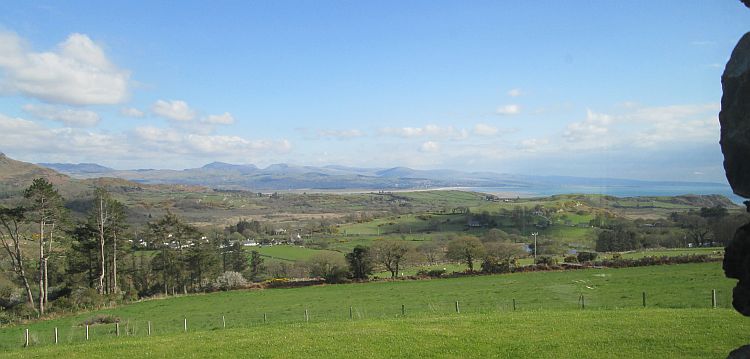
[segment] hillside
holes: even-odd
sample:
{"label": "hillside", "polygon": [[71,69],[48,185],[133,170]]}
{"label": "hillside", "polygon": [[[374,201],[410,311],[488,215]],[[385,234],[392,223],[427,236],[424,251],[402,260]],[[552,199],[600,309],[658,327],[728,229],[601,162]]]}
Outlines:
{"label": "hillside", "polygon": [[[324,357],[378,356],[383,353],[397,357],[467,357],[490,353],[506,356],[557,357],[674,357],[690,353],[700,357],[716,357],[743,343],[747,321],[730,309],[732,280],[724,278],[718,262],[618,269],[592,269],[556,272],[521,273],[434,280],[394,281],[341,285],[329,285],[287,289],[248,290],[181,296],[147,301],[0,329],[0,346],[8,357],[19,355],[89,357],[151,353],[160,357],[172,357],[184,353],[198,353],[202,357],[242,356],[249,350],[258,356],[279,357],[299,356]],[[119,319],[121,336],[116,338],[114,324],[99,324],[90,326],[90,342],[85,342],[83,321],[99,315]],[[29,328],[33,348],[21,349],[24,328]],[[54,327],[59,329],[61,345],[51,346]],[[718,309],[711,309],[710,292],[717,289]],[[580,294],[586,297],[585,311],[580,306]],[[647,293],[647,307],[642,306],[642,292]],[[455,310],[455,301],[460,302],[460,313]],[[150,321],[153,335],[146,335]],[[188,333],[183,333],[186,318]],[[666,328],[681,328],[677,332]]]}
{"label": "hillside", "polygon": [[52,184],[59,185],[70,182],[70,177],[45,167],[15,160],[8,157],[4,154],[0,152],[0,182],[7,188],[20,188],[27,187],[35,178],[42,177],[47,178]]}
{"label": "hillside", "polygon": [[142,326],[135,335],[115,337],[111,331],[106,337],[73,344],[11,349],[0,354],[1,358],[110,358],[114,357],[203,358],[251,357],[268,358],[488,358],[723,358],[731,350],[746,343],[745,333],[749,328],[745,319],[729,310],[694,309],[690,310],[669,309],[647,310],[628,309],[615,311],[542,311],[436,316],[290,324],[261,324],[248,328],[237,328],[228,323],[225,330],[218,321],[211,331],[181,333],[155,337],[147,337]]}
{"label": "hillside", "polygon": [[201,167],[181,170],[157,169],[117,170],[93,164],[45,164],[75,178],[116,177],[144,184],[178,184],[204,186],[220,189],[258,191],[318,190],[325,191],[368,190],[406,190],[454,187],[473,188],[483,192],[505,193],[509,195],[546,196],[563,193],[601,193],[622,196],[701,194],[723,194],[731,197],[732,193],[728,185],[720,183],[665,181],[647,181],[627,179],[559,176],[536,176],[486,172],[470,172],[454,170],[419,170],[406,167],[380,168],[362,168],[332,165],[322,167],[293,165],[281,163],[262,168],[249,164],[232,164],[221,162],[213,162]]}

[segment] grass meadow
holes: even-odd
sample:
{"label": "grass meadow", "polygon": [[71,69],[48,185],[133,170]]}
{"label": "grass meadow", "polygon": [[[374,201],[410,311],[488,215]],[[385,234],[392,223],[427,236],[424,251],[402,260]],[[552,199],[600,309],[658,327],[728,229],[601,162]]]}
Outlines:
{"label": "grass meadow", "polygon": [[[237,346],[223,348],[225,354],[240,355],[240,350],[252,350],[260,357],[302,356],[308,349],[319,357],[342,357],[354,355],[416,357],[428,352],[443,357],[477,356],[481,353],[493,353],[497,356],[566,356],[602,357],[601,352],[614,345],[604,356],[649,351],[656,353],[697,353],[704,357],[725,353],[728,346],[739,345],[745,321],[730,309],[732,281],[723,277],[720,262],[616,269],[593,269],[466,277],[446,279],[389,281],[283,289],[245,290],[154,299],[121,306],[0,329],[0,347],[8,355],[27,353],[40,356],[68,353],[80,357],[148,352],[160,357],[182,352],[201,357],[219,355],[217,347],[228,341]],[[115,337],[114,323],[90,326],[90,340],[86,342],[83,321],[97,315],[110,315],[120,319],[121,337]],[[33,348],[23,349],[23,332],[29,328]],[[398,338],[403,345],[384,348],[387,338]],[[60,346],[52,346],[54,327],[59,329]],[[717,290],[717,309],[711,309],[711,289]],[[152,326],[152,337],[145,337],[149,320]],[[647,306],[643,309],[642,292],[646,292]],[[182,332],[185,318],[188,323],[188,333]],[[581,308],[580,295],[584,297],[585,310]],[[357,344],[334,346],[333,342]],[[456,313],[455,302],[459,303],[460,313]]]}
{"label": "grass meadow", "polygon": [[124,357],[222,358],[229,357],[272,358],[452,358],[486,357],[509,358],[723,358],[734,348],[747,343],[748,320],[728,309],[693,309],[650,309],[527,311],[407,316],[403,317],[360,320],[347,320],[286,324],[270,324],[245,328],[231,328],[148,337],[130,336],[64,345],[9,349],[0,354],[2,358],[101,358]]}

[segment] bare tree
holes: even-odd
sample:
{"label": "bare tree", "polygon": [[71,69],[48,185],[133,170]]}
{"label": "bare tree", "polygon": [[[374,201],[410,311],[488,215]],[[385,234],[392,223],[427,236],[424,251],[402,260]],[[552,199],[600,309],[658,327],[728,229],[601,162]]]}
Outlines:
{"label": "bare tree", "polygon": [[469,268],[470,273],[474,271],[473,261],[485,254],[485,248],[481,241],[475,237],[468,236],[464,236],[455,239],[448,243],[446,256],[451,259],[465,262]]}
{"label": "bare tree", "polygon": [[24,192],[24,197],[29,203],[29,212],[33,221],[39,223],[39,298],[39,309],[40,315],[44,314],[45,305],[48,301],[48,281],[47,272],[48,258],[45,254],[45,230],[47,226],[53,224],[63,216],[63,200],[52,184],[43,178],[37,178],[32,183]]}
{"label": "bare tree", "polygon": [[8,254],[11,261],[11,267],[23,284],[27,298],[27,302],[31,308],[35,309],[34,301],[29,282],[24,267],[24,258],[20,244],[23,239],[21,232],[20,227],[24,220],[24,215],[25,211],[21,206],[14,208],[0,208],[0,242]]}
{"label": "bare tree", "polygon": [[387,240],[375,242],[371,248],[375,257],[376,262],[383,265],[391,273],[391,277],[394,278],[398,275],[400,267],[410,249],[403,241]]}
{"label": "bare tree", "polygon": [[98,232],[99,242],[99,262],[100,268],[97,287],[97,291],[101,294],[106,294],[104,283],[106,258],[105,253],[105,238],[106,230],[110,220],[111,214],[109,194],[103,188],[97,188],[95,194],[95,203],[93,215]]}
{"label": "bare tree", "polygon": [[437,263],[438,259],[442,257],[443,253],[443,248],[436,243],[432,241],[421,244],[417,247],[417,251],[424,257],[428,264],[433,265]]}

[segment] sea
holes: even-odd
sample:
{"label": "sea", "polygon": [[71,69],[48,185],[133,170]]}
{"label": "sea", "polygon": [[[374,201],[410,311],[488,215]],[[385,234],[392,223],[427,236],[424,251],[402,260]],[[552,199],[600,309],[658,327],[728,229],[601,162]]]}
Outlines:
{"label": "sea", "polygon": [[745,199],[733,193],[731,187],[726,184],[699,183],[699,184],[640,185],[548,185],[515,187],[511,186],[497,187],[462,187],[461,189],[477,192],[493,194],[503,197],[544,197],[559,194],[596,194],[609,195],[617,197],[660,196],[695,195],[702,195],[717,194],[725,196],[738,205],[742,205]]}

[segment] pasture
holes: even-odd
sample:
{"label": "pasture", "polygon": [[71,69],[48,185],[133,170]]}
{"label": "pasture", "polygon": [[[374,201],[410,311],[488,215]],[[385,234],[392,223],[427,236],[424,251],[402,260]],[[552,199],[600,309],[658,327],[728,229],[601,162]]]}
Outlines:
{"label": "pasture", "polygon": [[509,357],[517,358],[724,358],[730,350],[748,343],[745,334],[750,328],[749,321],[735,312],[725,309],[624,309],[620,310],[588,310],[528,311],[411,316],[392,318],[261,325],[245,328],[233,328],[173,334],[154,337],[134,336],[114,338],[65,345],[10,349],[0,353],[1,358],[33,358],[189,357],[212,358],[242,357],[277,358],[425,358]]}
{"label": "pasture", "polygon": [[[334,327],[332,323],[353,320],[374,320],[371,325],[395,326],[400,324],[391,321],[404,317],[435,318],[439,321],[456,316],[455,301],[460,303],[460,315],[474,316],[477,323],[496,320],[498,324],[489,324],[487,332],[492,333],[492,326],[512,323],[499,318],[518,315],[547,317],[549,312],[559,312],[557,319],[550,319],[550,325],[567,320],[574,321],[578,312],[587,311],[598,313],[602,322],[619,313],[642,313],[656,309],[681,309],[679,317],[692,318],[690,313],[700,313],[711,306],[711,289],[717,290],[718,309],[713,312],[730,316],[731,292],[734,282],[724,277],[719,262],[617,269],[593,269],[553,272],[538,272],[428,280],[386,281],[356,284],[330,285],[286,289],[246,290],[182,296],[148,300],[127,305],[9,327],[0,328],[0,347],[5,351],[20,347],[23,342],[23,330],[29,327],[34,347],[43,347],[52,343],[54,327],[58,327],[61,344],[85,342],[85,328],[80,323],[98,315],[108,315],[119,319],[122,332],[137,337],[144,337],[150,320],[154,337],[183,333],[184,319],[188,321],[188,332],[206,332],[223,328],[222,315],[228,328],[247,328],[252,332],[265,325],[285,325],[291,333],[302,323]],[[114,323],[90,326],[91,342],[117,346],[122,337],[114,339]],[[558,336],[556,328],[540,324],[537,330]],[[642,307],[642,292],[647,293],[647,307]],[[581,309],[580,295],[584,296],[585,309]],[[559,336],[552,340],[564,342]],[[309,321],[305,322],[305,310]],[[573,326],[584,324],[568,323]]]}

